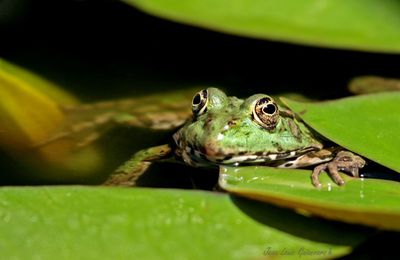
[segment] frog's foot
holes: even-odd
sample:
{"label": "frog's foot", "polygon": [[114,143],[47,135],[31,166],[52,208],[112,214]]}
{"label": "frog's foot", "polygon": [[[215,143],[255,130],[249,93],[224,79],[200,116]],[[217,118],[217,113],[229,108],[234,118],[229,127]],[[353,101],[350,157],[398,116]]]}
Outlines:
{"label": "frog's foot", "polygon": [[171,154],[172,150],[169,145],[160,145],[162,146],[153,147],[142,150],[136,153],[133,157],[118,168],[114,172],[103,184],[107,186],[135,186],[136,182],[139,178],[149,167],[153,162],[159,160],[163,159]]}
{"label": "frog's foot", "polygon": [[345,184],[344,179],[340,176],[339,171],[346,172],[350,174],[354,177],[359,177],[359,169],[363,168],[366,162],[359,156],[352,153],[348,151],[339,151],[336,156],[333,160],[327,163],[322,164],[315,167],[311,176],[312,182],[313,185],[318,188],[322,186],[319,180],[319,176],[322,171],[326,170],[335,183],[340,186]]}

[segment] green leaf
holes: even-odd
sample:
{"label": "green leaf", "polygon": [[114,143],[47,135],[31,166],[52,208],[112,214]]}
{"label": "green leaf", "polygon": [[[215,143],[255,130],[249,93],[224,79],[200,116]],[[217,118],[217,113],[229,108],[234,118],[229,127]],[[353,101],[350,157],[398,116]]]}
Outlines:
{"label": "green leaf", "polygon": [[238,35],[313,45],[362,50],[400,53],[400,2],[395,0],[313,0],[309,1],[287,0],[275,1],[269,0],[147,0],[122,0],[125,2],[154,15],[180,22]]}
{"label": "green leaf", "polygon": [[400,205],[399,201],[400,195],[399,183],[391,181],[372,179],[358,179],[345,176],[346,185],[338,187],[326,174],[321,176],[322,188],[318,189],[313,186],[310,179],[311,171],[304,170],[282,169],[267,167],[225,167],[221,168],[220,178],[219,183],[221,187],[230,192],[243,196],[275,204],[279,206],[293,208],[300,212],[307,214],[312,214],[326,218],[357,224],[362,224],[387,229],[400,230]]}
{"label": "green leaf", "polygon": [[313,258],[330,258],[345,254],[354,246],[363,241],[373,230],[305,217],[287,210],[254,201],[231,197],[227,194],[193,191],[152,189],[96,188],[81,187],[29,188],[0,188],[0,256],[4,259],[23,259],[27,258],[54,259],[124,259],[128,258],[147,259],[226,259],[263,258],[265,250],[293,250],[293,257],[297,259],[299,250],[320,251],[323,255],[317,255]]}
{"label": "green leaf", "polygon": [[396,171],[400,173],[400,116],[400,92],[387,92],[383,93],[351,97],[332,101],[313,103],[304,103],[286,99],[283,100],[291,109],[300,115],[303,120],[319,133],[338,144],[348,149]]}

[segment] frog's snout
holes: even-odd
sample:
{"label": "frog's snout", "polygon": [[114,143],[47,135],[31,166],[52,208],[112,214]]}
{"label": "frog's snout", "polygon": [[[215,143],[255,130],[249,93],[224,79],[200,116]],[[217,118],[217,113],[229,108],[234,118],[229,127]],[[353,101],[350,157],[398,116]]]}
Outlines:
{"label": "frog's snout", "polygon": [[214,129],[207,134],[203,145],[204,149],[204,153],[208,156],[214,157],[221,156],[230,155],[235,153],[235,148],[226,144],[231,142],[234,143],[234,140],[227,140],[235,137],[226,133],[233,128],[237,127],[239,119],[234,118],[225,121],[218,129]]}

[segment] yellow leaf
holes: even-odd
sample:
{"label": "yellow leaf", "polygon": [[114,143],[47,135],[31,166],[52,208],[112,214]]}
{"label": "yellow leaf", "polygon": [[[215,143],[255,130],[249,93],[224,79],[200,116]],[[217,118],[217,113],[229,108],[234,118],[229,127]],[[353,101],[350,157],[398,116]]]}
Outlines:
{"label": "yellow leaf", "polygon": [[[98,153],[92,148],[87,149],[84,153],[86,158],[82,160],[82,152],[73,152],[73,143],[68,140],[62,140],[38,147],[34,146],[46,141],[55,133],[64,122],[65,116],[61,108],[62,105],[68,105],[77,104],[78,100],[71,95],[54,84],[34,74],[16,66],[4,60],[0,59],[0,147],[15,156],[23,158],[27,161],[34,162],[45,163],[52,167],[61,168],[73,168],[79,172],[87,172],[97,167],[99,163]],[[82,163],[79,165],[73,164],[78,160]]]}

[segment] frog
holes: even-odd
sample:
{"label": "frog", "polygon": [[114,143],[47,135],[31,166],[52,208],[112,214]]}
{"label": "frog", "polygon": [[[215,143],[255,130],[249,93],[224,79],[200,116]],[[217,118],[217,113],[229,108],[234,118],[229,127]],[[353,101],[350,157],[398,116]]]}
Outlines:
{"label": "frog", "polygon": [[341,186],[345,183],[339,172],[344,172],[354,177],[360,177],[359,170],[365,166],[366,162],[362,157],[339,146],[333,145],[312,129],[296,114],[267,94],[255,94],[243,99],[232,96],[227,96],[221,89],[210,87],[201,90],[194,94],[191,101],[191,114],[173,135],[170,143],[144,149],[135,153],[133,157],[117,168],[103,184],[107,186],[135,186],[138,180],[154,162],[172,158],[194,167],[217,168],[222,165],[235,166],[257,165],[284,168],[301,168],[314,167],[310,176],[312,185],[319,189],[322,185],[318,177],[325,171],[337,185]]}

